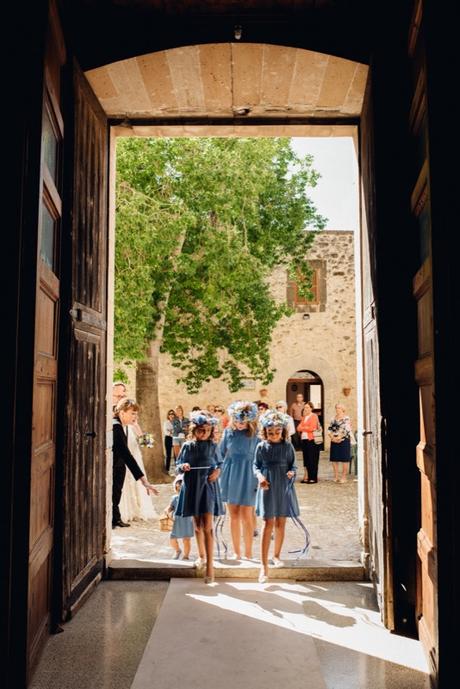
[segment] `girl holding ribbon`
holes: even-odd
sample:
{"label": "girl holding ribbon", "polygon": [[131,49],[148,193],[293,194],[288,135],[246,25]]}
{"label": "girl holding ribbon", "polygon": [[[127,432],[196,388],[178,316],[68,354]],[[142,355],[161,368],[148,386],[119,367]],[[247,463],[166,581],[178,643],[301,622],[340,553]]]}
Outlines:
{"label": "girl holding ribbon", "polygon": [[241,560],[241,532],[243,532],[245,559],[252,559],[252,548],[254,531],[253,518],[257,487],[257,480],[254,475],[252,466],[255,450],[259,440],[257,436],[257,420],[258,412],[257,405],[248,401],[238,401],[231,404],[228,409],[230,424],[225,430],[219,448],[223,461],[220,483],[223,500],[227,505],[230,516],[230,527],[234,554],[232,559]]}
{"label": "girl holding ribbon", "polygon": [[176,461],[176,470],[184,476],[175,515],[182,517],[192,516],[194,520],[195,534],[199,552],[199,557],[195,564],[199,569],[204,566],[204,557],[206,557],[206,568],[205,583],[214,583],[213,554],[214,548],[213,517],[223,515],[224,511],[218,480],[221,462],[220,455],[213,437],[217,419],[204,409],[191,413],[188,439],[183,445]]}
{"label": "girl holding ribbon", "polygon": [[265,583],[268,579],[268,554],[272,533],[274,528],[274,553],[273,562],[275,567],[281,567],[285,564],[280,560],[280,556],[285,534],[286,517],[291,517],[295,519],[300,513],[294,486],[296,471],[294,448],[289,441],[287,428],[289,420],[287,415],[276,411],[268,411],[259,418],[261,429],[261,440],[256,448],[253,467],[254,473],[258,480],[258,486],[256,498],[256,512],[264,521],[264,525],[261,543],[261,566],[259,578],[259,583]]}

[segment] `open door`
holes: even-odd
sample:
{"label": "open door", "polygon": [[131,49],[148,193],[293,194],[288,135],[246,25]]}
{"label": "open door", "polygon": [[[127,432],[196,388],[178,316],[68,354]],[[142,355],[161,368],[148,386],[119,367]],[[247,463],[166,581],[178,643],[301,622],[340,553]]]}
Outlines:
{"label": "open door", "polygon": [[73,180],[71,204],[72,212],[71,225],[72,231],[67,241],[65,260],[69,277],[64,338],[68,341],[67,371],[65,391],[63,465],[61,617],[67,620],[102,576],[105,533],[106,368],[107,306],[108,173],[109,143],[106,117],[77,64],[73,68],[73,138],[69,156],[72,160],[70,174]]}
{"label": "open door", "polygon": [[59,338],[61,310],[61,243],[63,206],[62,159],[64,136],[61,69],[65,59],[65,50],[55,6],[51,3],[48,26],[44,75],[40,170],[40,204],[38,236],[33,393],[33,405],[28,576],[28,676],[32,672],[50,630],[52,614],[54,552],[55,542],[55,493],[59,351]]}
{"label": "open door", "polygon": [[410,119],[410,130],[415,142],[412,164],[414,173],[411,194],[411,209],[417,234],[414,244],[419,256],[418,269],[413,279],[413,293],[417,308],[418,351],[415,363],[415,377],[419,390],[420,412],[420,434],[416,452],[416,461],[420,476],[420,528],[417,535],[417,616],[419,636],[429,660],[433,675],[438,676],[438,574],[436,524],[437,500],[436,475],[436,443],[433,328],[433,292],[430,190],[428,148],[427,89],[426,60],[423,33],[423,3],[418,0],[414,4],[414,11],[409,38],[409,58],[411,62],[413,79],[412,84]]}
{"label": "open door", "polygon": [[374,138],[371,79],[369,81],[363,106],[360,130],[361,186],[361,248],[363,350],[364,412],[363,448],[364,458],[364,522],[363,545],[369,573],[375,587],[383,623],[391,630],[394,626],[392,549],[390,544],[391,524],[390,498],[388,488],[388,480],[382,443],[383,422],[380,405],[380,388],[379,373],[380,365],[378,331],[377,294],[376,227],[374,161]]}

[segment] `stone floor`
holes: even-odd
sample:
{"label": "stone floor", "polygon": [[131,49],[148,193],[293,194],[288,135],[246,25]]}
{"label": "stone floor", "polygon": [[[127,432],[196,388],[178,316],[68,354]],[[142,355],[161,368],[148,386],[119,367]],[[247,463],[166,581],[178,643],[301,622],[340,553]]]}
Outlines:
{"label": "stone floor", "polygon": [[103,581],[75,617],[63,626],[64,632],[50,638],[30,685],[31,689],[178,689],[182,686],[199,689],[277,689],[283,683],[293,689],[427,689],[431,686],[420,642],[389,633],[381,624],[372,585],[366,582],[308,582],[278,581],[260,585],[253,581],[224,580],[208,587],[199,579],[173,579],[171,583],[146,581]]}
{"label": "stone floor", "polygon": [[[322,453],[319,466],[319,482],[315,484],[306,484],[296,483],[296,490],[301,511],[301,518],[310,532],[312,544],[309,555],[309,560],[359,562],[361,550],[359,539],[357,482],[355,474],[349,474],[346,484],[334,483],[332,469],[326,453]],[[146,563],[162,561],[171,559],[173,552],[169,543],[169,533],[159,531],[158,519],[147,522],[136,521],[128,528],[115,528],[112,533],[111,558],[116,561],[133,560]],[[284,548],[282,554],[283,559],[288,561],[297,557],[289,552],[304,547],[304,534],[288,519]],[[159,485],[160,496],[152,498],[157,512],[159,516],[171,499],[173,492],[171,483]],[[222,536],[220,540],[221,556],[225,555],[224,544],[228,545],[231,554],[229,531],[229,521],[227,517],[224,524]],[[254,556],[258,557],[260,537],[256,537],[254,543]],[[299,479],[302,475],[302,455],[298,454]],[[191,555],[197,555],[194,541]],[[261,527],[261,519],[257,526]]]}

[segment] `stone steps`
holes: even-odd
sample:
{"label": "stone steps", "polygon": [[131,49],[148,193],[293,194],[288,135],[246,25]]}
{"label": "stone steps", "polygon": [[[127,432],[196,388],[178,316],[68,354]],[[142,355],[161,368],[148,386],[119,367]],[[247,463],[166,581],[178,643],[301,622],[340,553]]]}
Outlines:
{"label": "stone steps", "polygon": [[[367,581],[365,569],[359,562],[315,560],[297,561],[287,561],[285,566],[280,568],[270,568],[270,579],[279,579],[301,581]],[[197,570],[192,562],[161,560],[150,561],[131,559],[112,559],[107,563],[106,572],[107,578],[113,580],[169,580],[173,578],[197,578],[203,576],[203,570]],[[252,561],[244,561],[240,562],[220,560],[215,562],[214,571],[216,579],[258,579],[260,565]]]}

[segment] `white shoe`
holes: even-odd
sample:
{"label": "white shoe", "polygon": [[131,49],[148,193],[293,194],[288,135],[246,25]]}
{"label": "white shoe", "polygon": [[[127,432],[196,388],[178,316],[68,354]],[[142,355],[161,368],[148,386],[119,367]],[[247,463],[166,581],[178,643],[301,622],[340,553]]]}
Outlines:
{"label": "white shoe", "polygon": [[258,582],[261,583],[267,583],[268,581],[268,577],[262,569],[261,571],[258,578]]}
{"label": "white shoe", "polygon": [[202,569],[205,565],[206,563],[204,559],[200,557],[199,557],[195,560],[194,564],[197,569]]}
{"label": "white shoe", "polygon": [[285,566],[285,564],[283,561],[276,557],[273,557],[272,559],[274,567],[276,568],[280,568]]}
{"label": "white shoe", "polygon": [[237,554],[233,554],[228,557],[228,560],[234,561],[239,560],[242,558],[236,555]]}

